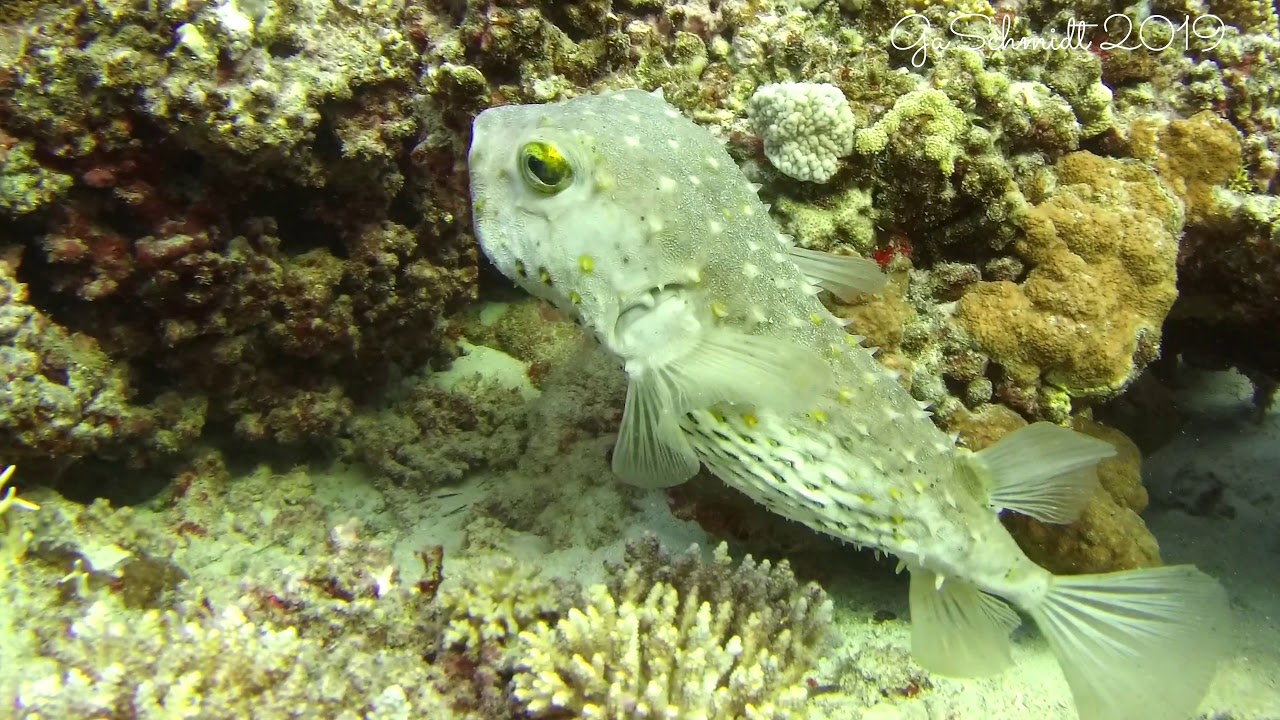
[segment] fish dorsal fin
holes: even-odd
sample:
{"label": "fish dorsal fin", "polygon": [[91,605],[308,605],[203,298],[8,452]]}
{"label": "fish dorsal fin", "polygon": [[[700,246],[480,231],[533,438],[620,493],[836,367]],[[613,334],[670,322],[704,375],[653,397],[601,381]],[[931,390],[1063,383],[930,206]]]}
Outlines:
{"label": "fish dorsal fin", "polygon": [[705,408],[721,403],[752,406],[785,413],[803,411],[814,406],[831,383],[829,366],[814,353],[780,340],[722,329],[711,329],[690,351],[659,366],[628,371],[630,381],[623,419],[612,461],[614,472],[627,483],[645,487],[668,487],[688,480],[698,469],[698,460],[679,426],[679,419],[692,410]]}
{"label": "fish dorsal fin", "polygon": [[1002,601],[959,579],[942,577],[931,571],[917,566],[911,566],[909,601],[911,620],[911,645],[914,659],[931,672],[958,677],[989,675],[1004,669],[1012,661],[1009,635],[1020,623],[1017,614]]}
{"label": "fish dorsal fin", "polygon": [[788,251],[792,259],[804,274],[815,279],[822,288],[847,301],[862,293],[875,294],[884,289],[887,279],[877,263],[871,260],[853,256],[846,256],[794,247],[790,247]]}
{"label": "fish dorsal fin", "polygon": [[1116,448],[1109,443],[1048,422],[1038,422],[1015,431],[969,458],[976,472],[989,488],[989,503],[996,509],[1010,509],[1048,523],[1069,523],[1076,519],[1090,500],[1097,484],[1096,469],[1097,463],[1116,454]]}

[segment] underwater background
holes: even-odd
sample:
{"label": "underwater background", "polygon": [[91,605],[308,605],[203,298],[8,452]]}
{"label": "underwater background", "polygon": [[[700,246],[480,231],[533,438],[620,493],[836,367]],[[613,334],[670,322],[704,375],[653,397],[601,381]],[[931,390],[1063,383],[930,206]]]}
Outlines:
{"label": "underwater background", "polygon": [[[1077,718],[1062,672],[1033,628],[1015,634],[1014,668],[993,677],[957,680],[926,672],[910,658],[907,582],[892,559],[844,545],[767,512],[705,472],[677,488],[644,491],[615,481],[609,467],[626,388],[620,367],[566,316],[513,288],[477,250],[466,164],[472,120],[484,109],[632,87],[654,90],[721,139],[798,246],[874,258],[890,277],[881,295],[823,299],[963,444],[976,450],[1033,421],[1064,423],[1117,447],[1085,516],[1063,527],[1008,513],[1003,521],[1033,561],[1064,575],[1192,562],[1227,586],[1234,616],[1229,653],[1199,711],[1214,720],[1280,720],[1280,415],[1272,407],[1280,372],[1280,27],[1273,0],[493,0],[2,0],[0,27],[0,472],[0,588],[0,718],[795,718],[945,720]],[[820,84],[834,119],[790,135],[752,119],[753,96]]]}

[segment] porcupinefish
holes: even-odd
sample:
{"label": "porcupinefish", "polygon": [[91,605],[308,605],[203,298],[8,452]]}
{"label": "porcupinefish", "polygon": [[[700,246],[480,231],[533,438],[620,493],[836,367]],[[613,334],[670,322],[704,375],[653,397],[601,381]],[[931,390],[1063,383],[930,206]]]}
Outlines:
{"label": "porcupinefish", "polygon": [[1035,621],[1059,660],[1081,717],[1090,720],[1182,720],[1191,715],[1215,672],[1227,612],[1225,594],[1218,582],[1189,565],[1074,576],[1053,575],[1027,558],[997,518],[1003,508],[1055,523],[1072,522],[1094,492],[1096,463],[1114,454],[1112,445],[1050,423],[1030,424],[976,454],[958,445],[817,297],[824,290],[843,296],[879,290],[885,279],[870,260],[803,250],[777,228],[751,184],[717,139],[653,92],[626,90],[543,105],[496,107],[475,118],[469,162],[475,232],[487,257],[517,284],[574,316],[623,364],[629,386],[612,464],[623,481],[653,488],[687,481],[703,464],[722,480],[777,513],[837,538],[897,555],[909,571],[912,654],[925,668],[960,677],[996,672],[1011,661],[1009,634],[1019,623],[1018,607]]}

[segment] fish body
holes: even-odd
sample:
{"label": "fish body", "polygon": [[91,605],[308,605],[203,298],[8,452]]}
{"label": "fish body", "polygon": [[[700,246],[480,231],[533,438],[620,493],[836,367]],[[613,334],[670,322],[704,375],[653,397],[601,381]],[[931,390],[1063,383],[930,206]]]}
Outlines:
{"label": "fish body", "polygon": [[[878,289],[884,282],[872,262],[797,249],[775,225],[755,190],[718,141],[655,94],[630,90],[547,105],[494,108],[476,118],[470,161],[475,228],[482,248],[499,269],[523,287],[578,317],[623,364],[630,384],[613,467],[626,482],[659,487],[685,481],[701,465],[771,510],[836,538],[896,554],[911,571],[912,649],[924,666],[953,676],[994,672],[1009,661],[1008,634],[1019,621],[1008,602],[1032,615],[1053,646],[1085,719],[1176,718],[1189,716],[1213,673],[1217,625],[1226,612],[1220,586],[1193,568],[1178,567],[1069,578],[1057,577],[1028,560],[998,520],[998,509],[1011,508],[1051,522],[1071,521],[1095,488],[1094,465],[1115,452],[1111,445],[1047,423],[1032,424],[977,454],[958,446],[818,299],[820,289],[842,295]],[[1168,658],[1193,647],[1200,660],[1176,665]]]}

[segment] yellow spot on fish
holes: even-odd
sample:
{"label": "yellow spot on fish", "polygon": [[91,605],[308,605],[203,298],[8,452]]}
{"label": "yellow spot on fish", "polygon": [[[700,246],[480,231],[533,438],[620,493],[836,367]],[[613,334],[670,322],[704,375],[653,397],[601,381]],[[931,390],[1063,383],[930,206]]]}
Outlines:
{"label": "yellow spot on fish", "polygon": [[720,162],[717,158],[708,156],[705,160],[708,167],[712,169],[719,169],[720,165]]}
{"label": "yellow spot on fish", "polygon": [[815,312],[810,314],[809,319],[812,324],[816,326],[821,326],[823,322],[823,319],[819,313]]}
{"label": "yellow spot on fish", "polygon": [[809,415],[816,421],[820,423],[826,423],[829,419],[827,414],[823,410],[819,409],[814,409]]}
{"label": "yellow spot on fish", "polygon": [[753,216],[755,211],[750,205],[745,204],[740,207],[742,213],[747,216]]}
{"label": "yellow spot on fish", "polygon": [[860,341],[858,336],[852,335],[846,335],[845,340],[846,344],[856,347],[860,347]]}
{"label": "yellow spot on fish", "polygon": [[743,267],[743,272],[746,277],[752,280],[760,274],[760,269],[752,263],[745,263]]}
{"label": "yellow spot on fish", "polygon": [[871,505],[874,501],[874,497],[871,495],[866,493],[862,493],[857,496],[863,503],[867,505]]}
{"label": "yellow spot on fish", "polygon": [[713,419],[717,422],[722,424],[726,422],[724,415],[720,412],[712,409],[709,413]]}
{"label": "yellow spot on fish", "polygon": [[732,219],[734,216],[733,210],[726,208],[721,211],[724,218],[728,219]]}
{"label": "yellow spot on fish", "polygon": [[888,494],[891,499],[896,501],[901,499],[903,495],[902,491],[896,487],[888,489]]}
{"label": "yellow spot on fish", "polygon": [[578,264],[583,273],[591,273],[594,269],[594,261],[592,257],[588,255],[583,255],[578,260]]}
{"label": "yellow spot on fish", "polygon": [[711,303],[711,310],[714,316],[719,319],[724,319],[730,314],[727,306],[722,301],[716,300]]}
{"label": "yellow spot on fish", "polygon": [[719,234],[723,232],[724,228],[723,224],[715,220],[711,220],[708,224],[708,228],[712,235]]}
{"label": "yellow spot on fish", "polygon": [[749,413],[743,413],[742,418],[743,422],[749,427],[754,427],[758,425],[759,421],[757,417],[753,414]]}
{"label": "yellow spot on fish", "polygon": [[569,299],[572,305],[576,305],[580,304],[582,300],[581,296],[575,291],[571,291],[569,294]]}
{"label": "yellow spot on fish", "polygon": [[539,277],[540,281],[544,284],[551,284],[551,278],[549,272],[545,269],[539,269]]}
{"label": "yellow spot on fish", "polygon": [[895,514],[890,516],[891,522],[895,525],[901,525],[905,523],[905,517],[899,514]]}
{"label": "yellow spot on fish", "polygon": [[517,275],[521,277],[524,277],[526,273],[526,268],[524,263],[520,260],[516,260],[514,264],[514,269]]}

